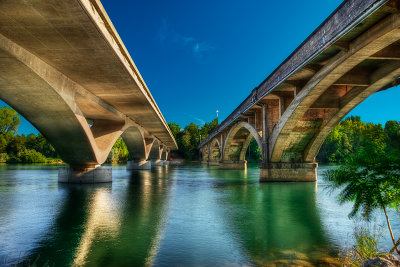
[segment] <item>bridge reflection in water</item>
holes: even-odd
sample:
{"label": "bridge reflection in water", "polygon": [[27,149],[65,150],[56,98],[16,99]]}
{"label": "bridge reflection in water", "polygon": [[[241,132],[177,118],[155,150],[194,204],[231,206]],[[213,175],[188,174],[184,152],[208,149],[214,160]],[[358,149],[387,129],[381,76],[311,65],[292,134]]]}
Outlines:
{"label": "bridge reflection in water", "polygon": [[157,247],[164,223],[163,216],[165,199],[167,195],[165,184],[165,168],[160,167],[151,171],[135,171],[130,173],[130,177],[124,177],[117,183],[113,185],[63,185],[59,184],[59,190],[61,194],[65,194],[65,200],[56,219],[53,230],[29,258],[34,259],[39,258],[39,264],[49,261],[57,266],[78,265],[102,266],[107,265],[124,266],[128,265],[135,266],[150,265]]}
{"label": "bridge reflection in water", "polygon": [[[224,194],[220,202],[223,213],[220,217],[232,231],[255,264],[264,264],[276,262],[289,263],[305,261],[317,264],[329,261],[334,262],[331,257],[337,255],[336,244],[332,243],[332,239],[324,228],[317,205],[317,182],[303,183],[258,183],[254,178],[256,169],[251,169],[249,174],[244,170],[226,170],[222,171],[214,166],[208,170],[215,177],[222,177],[226,180],[232,180],[228,183],[222,183],[217,180],[216,184]],[[254,177],[247,180],[238,181],[237,177],[243,176]]]}
{"label": "bridge reflection in water", "polygon": [[[18,199],[33,199],[35,195],[54,197],[42,202],[44,209],[36,209],[32,216],[28,210],[20,211],[18,207],[11,207],[9,213],[0,213],[0,220],[12,223],[13,218],[28,216],[31,235],[20,236],[17,230],[0,225],[0,234],[5,237],[4,243],[24,243],[31,248],[21,252],[32,261],[39,256],[39,266],[47,261],[58,266],[82,265],[91,266],[163,266],[180,265],[185,266],[254,265],[263,265],[280,260],[305,260],[316,263],[322,258],[331,255],[336,245],[321,223],[326,211],[317,206],[321,196],[316,189],[316,183],[285,183],[263,184],[258,182],[258,169],[249,167],[247,173],[242,170],[221,170],[216,167],[202,168],[198,166],[168,167],[164,166],[148,171],[126,172],[124,166],[113,168],[114,180],[112,185],[98,185],[76,186],[56,184],[57,169],[45,172],[35,169],[24,171],[25,175],[20,176],[21,170],[10,170],[6,172],[8,176],[15,174],[15,180],[9,180],[13,194],[7,194],[19,203]],[[41,183],[35,183],[26,174],[41,172],[48,179]],[[0,257],[10,255],[14,250],[1,249]],[[341,225],[333,225],[333,231],[344,232]],[[44,222],[49,222],[46,230],[39,226]],[[0,198],[6,195],[0,189]],[[0,203],[1,211],[6,208]],[[23,214],[16,217],[14,213]]]}

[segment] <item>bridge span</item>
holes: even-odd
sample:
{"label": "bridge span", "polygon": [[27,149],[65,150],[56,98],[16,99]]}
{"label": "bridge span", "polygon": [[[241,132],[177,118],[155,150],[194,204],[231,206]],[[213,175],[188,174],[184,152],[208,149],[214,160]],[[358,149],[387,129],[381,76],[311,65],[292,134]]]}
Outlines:
{"label": "bridge span", "polygon": [[128,52],[99,0],[1,0],[0,8],[0,98],[15,109],[36,127],[53,145],[64,161],[70,164],[70,168],[60,168],[59,175],[59,182],[101,182],[111,181],[111,169],[100,167],[105,161],[115,141],[122,136],[128,148],[132,161],[128,163],[128,168],[148,168],[152,165],[158,165],[168,158],[169,151],[177,149],[177,144],[162,114]]}
{"label": "bridge span", "polygon": [[400,74],[400,2],[392,0],[345,0],[311,35],[236,108],[199,146],[203,160],[210,165],[218,165],[222,168],[242,169],[246,167],[245,154],[251,140],[255,138],[262,154],[262,162],[260,166],[260,181],[315,181],[317,177],[317,165],[315,158],[322,144],[333,127],[361,102],[374,93],[398,85]]}

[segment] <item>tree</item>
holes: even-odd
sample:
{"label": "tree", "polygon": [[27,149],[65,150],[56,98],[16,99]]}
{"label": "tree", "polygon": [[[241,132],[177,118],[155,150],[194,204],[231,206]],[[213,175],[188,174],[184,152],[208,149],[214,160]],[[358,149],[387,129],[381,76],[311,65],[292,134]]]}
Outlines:
{"label": "tree", "polygon": [[179,128],[179,124],[175,123],[168,123],[168,125],[174,137],[177,138],[177,137],[181,131],[180,126]]}
{"label": "tree", "polygon": [[329,170],[325,172],[326,177],[329,182],[332,189],[342,189],[338,197],[339,203],[354,202],[353,208],[348,217],[353,217],[359,213],[367,220],[369,220],[373,211],[377,209],[383,210],[392,241],[395,249],[400,256],[400,253],[394,238],[387,212],[387,208],[391,207],[399,209],[400,203],[400,160],[396,153],[392,153],[380,144],[379,138],[375,138],[375,142],[367,139],[362,141],[362,146],[358,152],[344,165],[335,170]]}
{"label": "tree", "polygon": [[20,123],[20,119],[19,116],[16,111],[11,108],[7,107],[1,107],[0,110],[0,133],[4,135],[8,132],[17,133],[18,127]]}
{"label": "tree", "polygon": [[218,126],[218,122],[217,118],[215,119],[209,123],[205,123],[201,129],[200,131],[201,139],[202,140],[203,140]]}

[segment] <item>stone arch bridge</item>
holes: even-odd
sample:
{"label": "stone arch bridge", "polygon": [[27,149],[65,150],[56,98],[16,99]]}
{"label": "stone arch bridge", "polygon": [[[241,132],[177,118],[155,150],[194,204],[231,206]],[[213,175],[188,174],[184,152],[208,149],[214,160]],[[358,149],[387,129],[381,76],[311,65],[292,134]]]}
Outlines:
{"label": "stone arch bridge", "polygon": [[222,168],[246,168],[245,153],[252,138],[256,139],[263,158],[260,168],[260,181],[316,181],[317,164],[315,158],[321,146],[332,128],[354,108],[373,93],[398,85],[400,76],[400,1],[370,0],[346,0],[269,76],[256,88],[251,93],[199,146],[203,160],[210,165],[218,165]]}
{"label": "stone arch bridge", "polygon": [[158,165],[168,158],[168,151],[177,149],[177,145],[163,116],[133,61],[101,4],[99,0],[49,0],[43,1],[5,0],[0,2],[0,98],[14,108],[37,128],[54,146],[64,161],[70,164],[71,168],[61,168],[59,172],[59,182],[92,182],[111,181],[111,169],[98,168],[105,161],[115,141],[122,135],[132,159],[127,168],[149,168],[151,164]]}

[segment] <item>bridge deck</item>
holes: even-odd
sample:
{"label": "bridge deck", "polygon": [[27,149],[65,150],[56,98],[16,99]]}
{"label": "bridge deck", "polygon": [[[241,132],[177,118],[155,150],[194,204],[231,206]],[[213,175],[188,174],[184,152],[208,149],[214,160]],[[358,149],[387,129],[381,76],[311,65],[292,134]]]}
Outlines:
{"label": "bridge deck", "polygon": [[87,119],[105,118],[112,119],[116,111],[123,114],[140,125],[171,149],[176,149],[177,145],[157,105],[139,72],[108,17],[100,2],[96,0],[77,0],[61,1],[57,0],[37,1],[7,0],[0,2],[0,34],[32,53],[87,90],[85,94],[76,96],[77,103]]}

